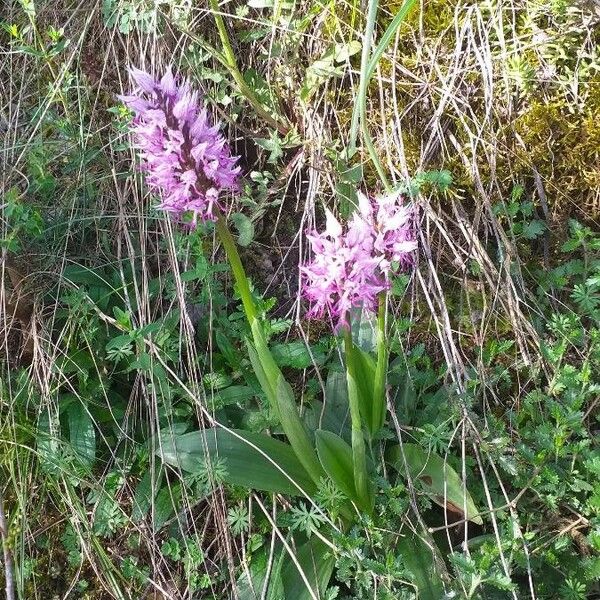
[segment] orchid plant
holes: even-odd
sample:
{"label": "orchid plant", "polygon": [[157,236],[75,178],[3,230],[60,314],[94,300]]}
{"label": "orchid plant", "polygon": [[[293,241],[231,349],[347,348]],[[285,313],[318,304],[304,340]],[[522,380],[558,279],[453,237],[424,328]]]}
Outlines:
{"label": "orchid plant", "polygon": [[[203,430],[200,444],[198,431],[176,436],[170,431],[159,444],[163,461],[187,468],[198,451],[210,458],[213,454],[226,461],[226,481],[253,489],[312,497],[327,476],[351,503],[341,513],[342,522],[349,526],[360,512],[369,515],[373,512],[374,496],[367,452],[386,420],[386,379],[388,360],[386,321],[388,295],[394,275],[413,266],[416,244],[414,210],[397,192],[374,198],[358,192],[358,206],[344,227],[328,209],[324,231],[305,232],[313,254],[312,261],[301,266],[302,294],[309,305],[308,318],[330,320],[333,332],[343,336],[349,410],[351,418],[351,446],[335,432],[318,430],[311,437],[291,388],[271,354],[261,319],[233,236],[227,224],[228,200],[237,189],[240,169],[217,125],[213,123],[189,82],[178,78],[169,70],[159,79],[133,67],[130,72],[136,86],[130,95],[119,97],[134,113],[131,129],[148,187],[160,197],[159,208],[190,229],[201,223],[214,222],[217,235],[226,253],[251,333],[246,342],[249,359],[275,418],[279,421],[289,444],[268,436],[220,426]],[[354,314],[361,311],[377,315],[377,359],[357,346],[353,341],[351,323]],[[327,568],[330,576],[334,564],[328,557]]]}

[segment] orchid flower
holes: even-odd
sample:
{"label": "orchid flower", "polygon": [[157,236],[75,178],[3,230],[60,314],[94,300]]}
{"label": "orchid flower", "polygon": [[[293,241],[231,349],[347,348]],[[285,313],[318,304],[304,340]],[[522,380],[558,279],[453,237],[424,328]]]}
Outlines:
{"label": "orchid flower", "polygon": [[135,114],[132,129],[136,145],[142,161],[141,169],[146,172],[146,181],[149,187],[157,192],[161,199],[159,208],[170,213],[177,219],[181,219],[185,213],[191,213],[193,226],[199,221],[215,220],[215,208],[224,209],[220,199],[221,191],[236,189],[240,167],[236,166],[237,158],[231,156],[227,143],[219,131],[219,124],[211,125],[207,111],[199,101],[197,92],[193,91],[187,81],[178,82],[169,68],[159,81],[140,69],[130,68],[130,74],[138,86],[133,94],[119,97]]}
{"label": "orchid flower", "polygon": [[304,279],[303,294],[311,305],[307,317],[312,318],[322,318],[326,312],[336,323],[336,329],[346,325],[350,310],[362,307],[371,312],[377,312],[377,295],[390,287],[392,271],[395,266],[402,268],[412,264],[412,255],[417,246],[412,229],[412,207],[402,204],[400,194],[389,194],[372,201],[360,192],[358,209],[352,216],[345,231],[330,211],[326,209],[326,227],[322,233],[312,232],[307,234],[314,256],[313,262],[300,268]]}

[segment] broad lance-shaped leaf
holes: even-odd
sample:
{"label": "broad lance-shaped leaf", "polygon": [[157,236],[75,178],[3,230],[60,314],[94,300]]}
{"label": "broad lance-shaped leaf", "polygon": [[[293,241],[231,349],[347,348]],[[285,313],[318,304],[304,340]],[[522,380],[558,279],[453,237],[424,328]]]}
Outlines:
{"label": "broad lance-shaped leaf", "polygon": [[350,331],[346,330],[344,333],[344,344],[346,359],[348,397],[351,420],[351,436],[352,458],[354,477],[354,484],[357,496],[364,501],[369,498],[369,486],[366,462],[366,451],[362,428],[361,410],[360,406],[361,402],[361,398],[358,387],[356,364],[356,354]]}
{"label": "broad lance-shaped leaf", "polygon": [[318,456],[327,474],[338,488],[349,499],[355,502],[359,508],[368,512],[372,511],[372,502],[370,492],[363,496],[357,491],[355,483],[352,449],[342,438],[331,432],[319,429],[315,434],[315,438]]}
{"label": "broad lance-shaped leaf", "polygon": [[313,399],[305,414],[305,421],[311,431],[322,429],[338,434],[348,443],[351,439],[350,422],[346,376],[345,372],[341,372],[330,370],[327,377],[323,402]]}
{"label": "broad lance-shaped leaf", "polygon": [[407,536],[401,538],[396,548],[397,552],[401,555],[402,559],[412,576],[412,581],[416,586],[418,590],[418,598],[421,600],[438,600],[444,597],[444,588],[441,577],[435,567],[435,563],[433,553],[426,543],[413,533],[409,532]]}
{"label": "broad lance-shaped leaf", "polygon": [[86,408],[81,402],[77,401],[69,406],[67,413],[68,417],[71,445],[80,459],[88,466],[92,466],[95,460],[96,448],[96,440],[94,424]]}
{"label": "broad lance-shaped leaf", "polygon": [[317,487],[298,459],[290,445],[263,434],[239,430],[227,430],[220,428],[212,428],[174,436],[168,431],[161,432],[161,443],[156,452],[164,462],[188,472],[193,473],[204,470],[207,460],[222,460],[226,469],[224,480],[228,483],[247,488],[291,495],[312,494]]}
{"label": "broad lance-shaped leaf", "polygon": [[[283,598],[297,600],[312,600],[316,598],[323,598],[332,574],[335,560],[328,547],[318,537],[314,536],[308,539],[294,539],[294,561],[286,549],[278,540],[272,554],[268,545],[253,553],[250,563],[237,582],[237,596],[239,600],[282,600]],[[303,578],[298,567],[302,570]]]}
{"label": "broad lance-shaped leaf", "polygon": [[[317,537],[313,536],[297,548],[296,563],[287,555],[281,571],[283,585],[286,599],[303,600],[311,600],[315,598],[323,598],[334,568],[335,558],[330,552],[328,547]],[[312,589],[308,589],[304,579],[300,573],[298,567],[302,569],[304,576]]]}
{"label": "broad lance-shaped leaf", "polygon": [[354,344],[353,352],[355,361],[356,379],[356,385],[360,400],[360,411],[370,433],[373,434],[380,426],[373,421],[374,409],[374,403],[376,364],[372,356]]}
{"label": "broad lance-shaped leaf", "polygon": [[315,438],[317,453],[325,471],[341,492],[348,498],[356,502],[359,502],[356,492],[354,481],[351,447],[341,438],[334,433],[323,430],[319,430],[315,432]]}
{"label": "broad lance-shaped leaf", "polygon": [[[411,478],[420,482],[421,486],[431,497],[434,502],[451,512],[465,518],[464,508],[466,503],[466,519],[482,525],[482,520],[478,510],[469,492],[465,489],[459,476],[453,468],[437,454],[426,451],[416,444],[408,443],[402,444],[406,461]],[[398,445],[391,448],[388,452],[386,458],[400,473],[405,471],[401,447]]]}
{"label": "broad lance-shaped leaf", "polygon": [[306,427],[299,414],[291,386],[280,373],[276,390],[279,406],[280,417],[282,426],[291,445],[298,459],[316,484],[319,483],[324,473],[308,434]]}

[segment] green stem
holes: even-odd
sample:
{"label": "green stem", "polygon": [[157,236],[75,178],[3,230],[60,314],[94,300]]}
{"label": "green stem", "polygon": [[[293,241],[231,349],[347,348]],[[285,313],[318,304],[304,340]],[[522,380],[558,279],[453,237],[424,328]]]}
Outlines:
{"label": "green stem", "polygon": [[366,115],[366,106],[368,86],[378,63],[385,50],[416,0],[406,0],[386,30],[380,42],[375,49],[371,58],[369,59],[373,34],[376,22],[378,6],[378,0],[370,0],[369,5],[361,59],[361,74],[356,105],[352,117],[348,154],[352,156],[356,149],[356,142],[358,135],[359,125],[365,146],[383,184],[387,191],[391,191],[392,187],[387,177],[383,166],[375,149],[368,127]]}
{"label": "green stem", "polygon": [[373,34],[376,22],[378,7],[378,0],[370,0],[368,6],[367,21],[363,41],[361,60],[361,70],[357,100],[352,116],[350,135],[348,147],[348,152],[350,156],[356,151],[356,144],[358,136],[359,127],[362,115],[360,109],[366,96],[368,81],[367,72]]}
{"label": "green stem", "polygon": [[225,218],[222,214],[218,214],[216,224],[216,232],[226,252],[238,289],[243,305],[246,316],[251,328],[254,329],[254,324],[258,319],[258,314],[251,292],[246,274],[239,255],[235,241],[227,225]]}
{"label": "green stem", "polygon": [[374,428],[371,434],[376,433],[384,424],[386,408],[385,395],[385,386],[387,370],[388,356],[388,352],[386,342],[386,328],[385,324],[386,318],[387,296],[387,292],[385,291],[379,295],[378,316],[377,341],[377,361],[374,384],[373,413],[373,417],[372,421]]}
{"label": "green stem", "polygon": [[252,365],[275,414],[280,421],[287,438],[300,462],[314,481],[319,484],[324,473],[296,404],[292,388],[283,376],[270,351],[249,286],[247,277],[239,255],[235,241],[227,225],[225,217],[217,211],[216,232],[226,252],[252,334],[253,346],[249,343],[249,349]]}
{"label": "green stem", "polygon": [[370,507],[371,505],[368,483],[368,478],[366,462],[366,453],[360,413],[359,396],[356,381],[356,369],[352,336],[350,325],[348,325],[344,333],[345,350],[347,374],[348,397],[351,420],[351,440],[353,460],[354,481],[356,490],[358,497],[362,499],[364,507]]}
{"label": "green stem", "polygon": [[248,101],[252,106],[258,115],[272,127],[278,130],[282,135],[286,135],[289,131],[289,126],[280,122],[271,115],[262,105],[254,92],[248,85],[238,67],[233,49],[228,35],[226,26],[220,10],[218,0],[209,0],[210,5],[223,47],[223,55],[226,64],[240,92]]}

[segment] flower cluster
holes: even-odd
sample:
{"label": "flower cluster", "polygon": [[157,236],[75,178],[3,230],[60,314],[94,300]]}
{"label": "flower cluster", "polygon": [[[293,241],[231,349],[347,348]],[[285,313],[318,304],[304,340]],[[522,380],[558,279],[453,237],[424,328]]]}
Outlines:
{"label": "flower cluster", "polygon": [[220,191],[236,189],[236,180],[241,168],[236,165],[237,157],[232,157],[225,140],[219,131],[219,124],[211,126],[206,109],[200,106],[197,92],[192,91],[188,82],[178,83],[169,68],[160,80],[155,80],[151,75],[131,67],[130,72],[138,87],[134,94],[119,98],[134,111],[133,130],[136,146],[140,152],[142,162],[141,169],[146,172],[146,181],[150,188],[156,190],[161,198],[160,208],[171,213],[178,219],[185,213],[191,213],[193,226],[199,221],[214,220],[214,206],[222,208],[219,202]]}
{"label": "flower cluster", "polygon": [[350,220],[345,232],[330,211],[326,211],[327,220],[324,232],[307,234],[315,259],[309,264],[301,267],[303,278],[303,294],[311,304],[308,317],[320,318],[327,313],[336,321],[337,327],[345,327],[350,309],[361,308],[376,312],[378,294],[390,287],[390,276],[395,266],[402,268],[412,264],[412,254],[417,246],[413,233],[411,207],[402,204],[399,194],[388,195],[371,201],[359,192],[359,207]]}

